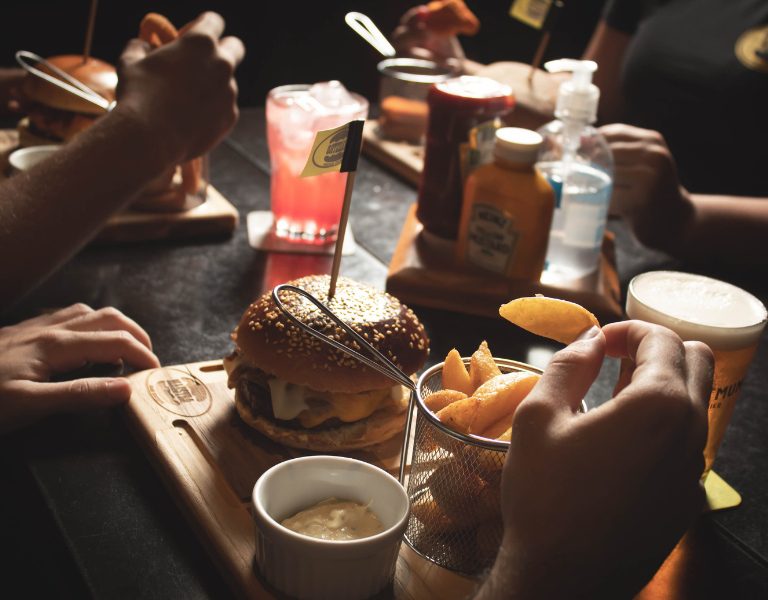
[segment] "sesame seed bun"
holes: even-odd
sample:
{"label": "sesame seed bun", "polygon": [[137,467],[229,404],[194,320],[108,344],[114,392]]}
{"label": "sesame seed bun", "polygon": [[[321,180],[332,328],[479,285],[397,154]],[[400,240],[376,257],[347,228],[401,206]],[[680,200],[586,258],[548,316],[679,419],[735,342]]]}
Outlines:
{"label": "sesame seed bun", "polygon": [[[244,360],[275,377],[320,391],[355,392],[390,387],[394,384],[393,380],[346,354],[302,331],[285,316],[274,303],[270,292],[262,296],[247,309],[232,337]],[[411,309],[389,294],[347,278],[338,278],[335,297],[328,303],[329,275],[315,275],[288,282],[309,292],[407,374],[415,373],[425,362],[428,352],[428,341],[423,326]],[[322,315],[316,307],[300,295],[284,292],[281,296],[282,303],[298,318],[324,334],[337,336],[339,341],[359,351],[357,343],[347,334]]]}

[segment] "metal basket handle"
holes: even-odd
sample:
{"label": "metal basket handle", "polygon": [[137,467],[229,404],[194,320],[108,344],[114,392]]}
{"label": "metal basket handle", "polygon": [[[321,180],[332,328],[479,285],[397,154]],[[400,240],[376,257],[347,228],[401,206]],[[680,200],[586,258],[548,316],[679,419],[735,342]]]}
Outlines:
{"label": "metal basket handle", "polygon": [[[407,444],[410,436],[411,418],[416,392],[416,385],[411,378],[342,320],[325,305],[304,289],[288,284],[281,284],[273,288],[271,296],[278,308],[297,326],[303,331],[362,362],[373,369],[396,381],[410,390],[410,395],[403,441],[401,448],[401,456],[399,476],[400,483],[404,484],[404,471],[406,459]],[[370,358],[312,328],[292,314],[281,301],[280,292],[293,292],[307,299],[325,315],[352,337],[363,348],[369,352]]]}

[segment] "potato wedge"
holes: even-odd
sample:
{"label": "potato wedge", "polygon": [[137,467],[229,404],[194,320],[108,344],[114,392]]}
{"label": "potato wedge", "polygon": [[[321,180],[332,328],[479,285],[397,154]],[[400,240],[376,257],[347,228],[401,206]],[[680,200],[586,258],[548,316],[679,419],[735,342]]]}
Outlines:
{"label": "potato wedge", "polygon": [[540,376],[534,373],[518,371],[495,376],[477,389],[471,398],[477,400],[476,414],[470,422],[468,432],[473,434],[480,435],[494,424],[503,419],[508,419],[508,424],[511,424],[514,412],[519,404],[539,380]]}
{"label": "potato wedge", "polygon": [[435,500],[430,495],[423,495],[411,505],[411,513],[427,527],[439,534],[448,534],[466,530],[469,526],[461,519],[452,518],[444,512]]}
{"label": "potato wedge", "polygon": [[468,396],[474,391],[470,380],[470,376],[458,351],[454,348],[448,353],[444,362],[442,373],[442,378],[443,388],[462,392]]}
{"label": "potato wedge", "polygon": [[596,317],[588,310],[576,303],[556,298],[540,296],[518,298],[502,305],[499,310],[501,316],[512,323],[530,332],[565,344],[569,344],[576,340],[581,334],[593,326],[600,326]]}
{"label": "potato wedge", "polygon": [[501,419],[490,425],[489,427],[482,431],[474,434],[489,439],[500,439],[500,436],[510,429],[511,429],[512,415],[504,415]]}
{"label": "potato wedge", "polygon": [[461,391],[458,391],[454,389],[443,389],[432,393],[424,399],[424,403],[428,409],[435,413],[436,413],[455,401],[467,398],[467,394]]}
{"label": "potato wedge", "polygon": [[480,401],[474,397],[469,397],[464,399],[455,401],[436,413],[437,418],[452,430],[464,434],[468,433],[477,414]]}
{"label": "potato wedge", "polygon": [[[472,473],[470,469],[471,465],[463,465],[453,462],[446,462],[436,469],[427,482],[432,497],[445,515],[453,521],[460,522],[468,529],[476,526],[481,522],[500,514],[500,492],[498,486],[491,486],[476,473]],[[462,479],[461,485],[457,487],[456,477],[460,474]]]}
{"label": "potato wedge", "polygon": [[473,391],[467,395],[471,395],[480,386],[492,378],[501,374],[501,372],[494,359],[490,351],[486,341],[483,341],[478,348],[472,355],[470,361],[470,371],[469,371],[471,387]]}

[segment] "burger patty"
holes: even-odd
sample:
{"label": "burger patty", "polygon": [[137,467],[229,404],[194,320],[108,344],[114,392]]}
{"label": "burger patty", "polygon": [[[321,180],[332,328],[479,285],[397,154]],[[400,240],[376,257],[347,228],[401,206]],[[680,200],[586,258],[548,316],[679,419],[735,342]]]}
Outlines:
{"label": "burger patty", "polygon": [[56,141],[67,141],[93,124],[95,120],[95,116],[50,107],[34,102],[29,102],[26,106],[30,131],[36,135],[50,138]]}
{"label": "burger patty", "polygon": [[[307,429],[299,417],[292,419],[278,419],[274,413],[269,382],[271,376],[260,369],[240,363],[236,366],[229,376],[228,386],[237,390],[239,400],[245,404],[255,415],[261,415],[280,423],[281,427],[300,430]],[[345,420],[335,417],[330,417],[311,427],[312,430],[333,429],[345,424]],[[306,399],[310,411],[315,407],[319,413],[329,406],[328,402],[321,397],[312,398],[311,390]],[[392,409],[395,408],[398,413],[402,403],[393,399],[391,402],[384,402],[373,411]],[[388,394],[388,389],[382,391]]]}

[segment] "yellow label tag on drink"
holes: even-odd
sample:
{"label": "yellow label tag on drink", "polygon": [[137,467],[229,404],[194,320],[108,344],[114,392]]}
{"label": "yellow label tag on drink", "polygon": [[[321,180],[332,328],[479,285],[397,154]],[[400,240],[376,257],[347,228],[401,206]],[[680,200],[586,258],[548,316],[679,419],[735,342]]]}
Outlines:
{"label": "yellow label tag on drink", "polygon": [[355,120],[333,129],[323,130],[317,132],[307,161],[300,177],[309,177],[331,172],[347,172],[356,170],[362,140],[363,120]]}
{"label": "yellow label tag on drink", "polygon": [[509,10],[509,15],[514,18],[536,29],[542,29],[553,0],[513,0]]}

